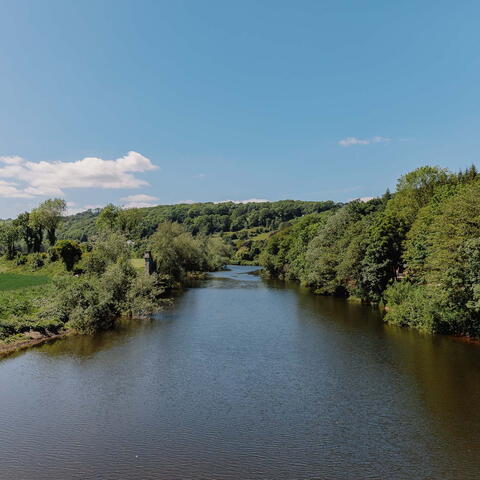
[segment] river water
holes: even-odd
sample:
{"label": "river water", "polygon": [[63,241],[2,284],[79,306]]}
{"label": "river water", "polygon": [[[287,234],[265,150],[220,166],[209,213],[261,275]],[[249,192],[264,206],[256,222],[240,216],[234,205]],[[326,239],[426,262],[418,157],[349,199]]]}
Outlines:
{"label": "river water", "polygon": [[132,479],[272,479],[479,479],[480,453],[480,347],[446,338],[428,336],[383,325],[378,310],[337,299],[315,296],[297,286],[262,279],[249,273],[253,267],[231,267],[231,271],[219,272],[179,296],[174,307],[149,320],[124,323],[115,330],[91,337],[70,337],[0,361],[0,476],[1,480]]}

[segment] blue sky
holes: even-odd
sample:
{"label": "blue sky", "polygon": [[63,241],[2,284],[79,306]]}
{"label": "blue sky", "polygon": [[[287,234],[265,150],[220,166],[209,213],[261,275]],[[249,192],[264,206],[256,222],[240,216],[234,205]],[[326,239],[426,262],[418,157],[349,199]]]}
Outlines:
{"label": "blue sky", "polygon": [[0,1],[0,217],[7,217],[32,207],[49,196],[64,196],[72,210],[109,203],[131,204],[258,199],[344,200],[381,194],[404,172],[428,163],[456,170],[477,162],[479,146],[480,2],[293,1],[267,0],[118,1]]}

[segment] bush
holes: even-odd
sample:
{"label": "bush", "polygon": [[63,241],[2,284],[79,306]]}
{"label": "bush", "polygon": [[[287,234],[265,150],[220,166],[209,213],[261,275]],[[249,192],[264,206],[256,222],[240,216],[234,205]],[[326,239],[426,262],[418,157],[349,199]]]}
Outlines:
{"label": "bush", "polygon": [[38,269],[44,266],[45,265],[45,261],[44,254],[37,253],[30,255],[30,259],[29,264],[32,269]]}
{"label": "bush", "polygon": [[429,333],[454,333],[448,312],[448,308],[444,303],[439,291],[432,287],[421,285],[415,285],[405,281],[401,281],[389,286],[384,293],[387,309],[385,320],[392,324],[404,327],[411,327]]}
{"label": "bush", "polygon": [[49,260],[50,262],[54,262],[58,261],[59,257],[57,250],[56,251],[55,247],[50,247],[48,251]]}
{"label": "bush", "polygon": [[15,262],[17,266],[19,266],[27,264],[28,258],[26,255],[21,254],[17,254],[17,256]]}
{"label": "bush", "polygon": [[160,305],[170,303],[170,301],[162,297],[169,288],[169,280],[161,275],[155,274],[151,275],[139,274],[134,280],[128,293],[128,297],[127,301],[129,308],[129,314],[135,317],[144,317],[150,315],[159,309]]}
{"label": "bush", "polygon": [[78,243],[74,241],[70,240],[61,240],[54,246],[55,250],[64,263],[67,271],[71,271],[76,263],[80,260],[82,255],[82,251]]}

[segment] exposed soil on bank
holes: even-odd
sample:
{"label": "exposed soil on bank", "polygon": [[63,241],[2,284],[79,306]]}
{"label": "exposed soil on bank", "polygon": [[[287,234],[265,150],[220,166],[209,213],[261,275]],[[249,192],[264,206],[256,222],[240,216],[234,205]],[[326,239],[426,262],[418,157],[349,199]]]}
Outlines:
{"label": "exposed soil on bank", "polygon": [[34,331],[28,332],[21,338],[8,343],[0,342],[0,359],[8,356],[12,354],[32,347],[38,345],[74,334],[74,330],[66,330],[62,332],[54,334],[43,334]]}

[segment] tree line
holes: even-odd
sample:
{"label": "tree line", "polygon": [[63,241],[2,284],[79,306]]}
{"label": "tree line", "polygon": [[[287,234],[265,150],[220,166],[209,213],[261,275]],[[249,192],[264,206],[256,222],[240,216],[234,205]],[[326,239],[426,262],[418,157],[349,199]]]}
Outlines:
{"label": "tree line", "polygon": [[[148,237],[154,233],[160,224],[167,222],[172,222],[181,224],[191,233],[195,235],[199,234],[210,235],[218,233],[233,232],[251,228],[262,228],[268,231],[278,229],[283,223],[308,214],[321,212],[333,208],[337,205],[331,201],[317,202],[286,200],[274,202],[253,203],[237,204],[232,202],[218,203],[202,203],[171,205],[163,205],[145,208],[125,210],[125,215],[119,220],[125,222],[124,227],[134,239],[140,240]],[[96,209],[65,218],[59,230],[59,237],[75,239],[79,241],[86,241],[98,233],[97,217],[105,210]],[[135,225],[132,230],[132,216],[141,219]],[[122,210],[112,205],[108,205],[109,211]]]}
{"label": "tree line", "polygon": [[66,209],[66,202],[62,199],[48,199],[31,211],[22,213],[15,220],[4,221],[0,223],[0,243],[8,259],[12,259],[18,250],[17,245],[19,241],[22,241],[27,253],[33,252],[37,253],[41,251],[44,241],[45,233],[50,246],[54,246],[57,238],[56,234],[58,226]]}
{"label": "tree line", "polygon": [[270,275],[298,281],[320,294],[357,298],[364,302],[381,304],[386,307],[386,320],[393,324],[412,327],[429,332],[476,336],[480,336],[480,177],[474,166],[455,174],[445,169],[426,166],[406,174],[399,179],[394,193],[387,192],[381,197],[366,202],[354,201],[334,210],[302,217],[274,234],[264,244],[258,260]]}

